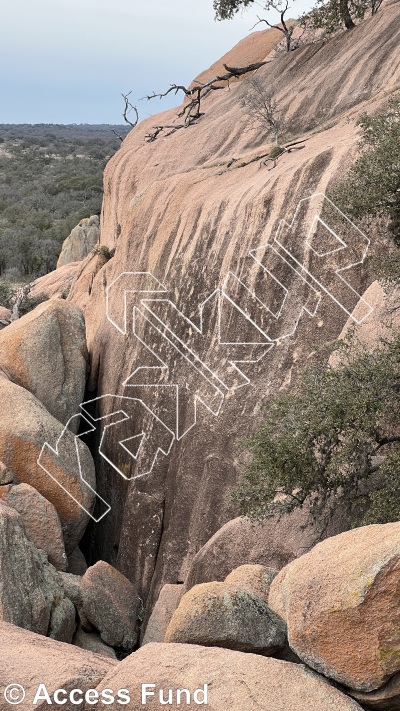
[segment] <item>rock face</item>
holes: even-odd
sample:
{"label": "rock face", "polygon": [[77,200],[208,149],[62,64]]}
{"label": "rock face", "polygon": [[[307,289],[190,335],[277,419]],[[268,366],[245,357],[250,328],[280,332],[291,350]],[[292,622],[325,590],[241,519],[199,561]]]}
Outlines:
{"label": "rock face", "polygon": [[60,521],[54,506],[48,501],[31,486],[27,484],[0,486],[0,501],[13,508],[21,515],[28,538],[34,543],[36,547],[46,552],[50,563],[58,570],[65,571],[67,567],[67,560]]}
{"label": "rock face", "polygon": [[68,573],[61,573],[60,576],[65,595],[74,605],[78,612],[82,609],[83,605],[82,584],[82,577]]}
{"label": "rock face", "polygon": [[168,626],[165,637],[165,642],[185,643],[209,646],[218,646],[245,652],[252,652],[271,656],[281,651],[285,645],[286,639],[285,627],[280,618],[270,610],[266,602],[249,591],[223,583],[213,583],[197,585],[184,595]]}
{"label": "rock face", "polygon": [[81,586],[83,603],[83,612],[88,621],[98,630],[103,641],[109,645],[122,648],[131,651],[136,644],[138,635],[137,626],[140,607],[140,601],[135,587],[113,567],[103,561],[99,561],[93,566],[89,568],[83,577]]}
{"label": "rock face", "polygon": [[[61,521],[67,555],[75,549],[85,530],[89,517],[77,502],[90,512],[94,502],[95,474],[92,456],[85,444],[68,430],[63,433],[63,426],[48,413],[40,402],[31,394],[19,386],[0,376],[0,401],[2,405],[2,414],[0,420],[0,458],[8,468],[15,473],[17,483],[28,483],[53,504]],[[80,478],[77,449],[85,479],[89,486]],[[55,450],[58,441],[58,452],[43,447],[46,441]],[[66,492],[70,492],[75,501]],[[39,459],[42,465],[37,464]]]}
{"label": "rock face", "polygon": [[[287,515],[260,523],[253,523],[249,519],[238,517],[228,522],[202,547],[193,560],[185,583],[186,590],[201,582],[222,581],[232,571],[245,564],[258,564],[274,570],[279,570],[291,561],[307,552],[320,540],[321,534],[309,521],[308,512],[304,509],[299,509]],[[349,522],[338,517],[332,524],[326,535],[333,535],[349,527]]]}
{"label": "rock face", "polygon": [[49,637],[55,640],[69,644],[72,642],[76,627],[76,612],[73,603],[67,598],[63,598],[55,608],[52,613],[48,633]]}
{"label": "rock face", "polygon": [[301,659],[314,669],[352,689],[367,692],[377,689],[400,670],[400,609],[398,604],[400,593],[400,522],[382,525],[373,525],[352,530],[318,544],[314,549],[284,568],[272,583],[269,598],[270,607],[287,622],[289,645]]}
{"label": "rock face", "polygon": [[172,617],[178,606],[183,593],[183,585],[166,584],[162,589],[154,607],[146,628],[142,643],[143,645],[152,642],[163,642],[164,640],[166,631]]}
{"label": "rock face", "polygon": [[[362,300],[356,305],[351,318],[349,318],[339,336],[339,340],[343,340],[350,336],[363,346],[369,349],[376,348],[383,339],[392,340],[393,334],[399,330],[400,324],[400,317],[397,307],[399,300],[399,290],[395,289],[390,294],[385,292],[380,282],[374,281],[362,296]],[[360,315],[362,311],[364,301],[367,301],[373,309],[372,313],[365,319],[361,320]],[[332,353],[329,360],[329,364],[334,367],[340,363],[341,359],[340,351]],[[355,324],[354,318],[361,321],[357,326]]]}
{"label": "rock face", "polygon": [[44,296],[48,298],[67,298],[73,283],[81,267],[81,261],[69,263],[35,280],[31,285],[29,296],[34,298]]}
{"label": "rock face", "polygon": [[[40,685],[44,684],[53,701],[53,693],[58,689],[62,688],[69,692],[78,688],[85,691],[96,686],[101,680],[117,663],[100,655],[87,652],[70,645],[66,645],[61,643],[5,623],[0,623],[0,653],[2,668],[2,681],[5,688],[6,682],[10,680],[23,686],[26,693],[25,701],[18,707],[24,710],[31,708],[37,691]],[[43,699],[33,708],[48,709],[50,705]],[[67,711],[72,711],[78,707],[69,702],[61,707]],[[1,706],[4,710],[11,707],[2,700]]]}
{"label": "rock face", "polygon": [[61,299],[43,303],[2,331],[0,335],[0,367],[12,380],[32,393],[46,408],[50,414],[65,425],[69,418],[79,412],[79,406],[83,399],[88,361],[85,334],[85,326],[82,314],[79,308]]}
{"label": "rock face", "polygon": [[396,674],[384,685],[375,691],[369,692],[358,692],[351,690],[349,692],[360,704],[369,709],[376,709],[379,711],[398,711],[400,704],[400,674]]}
{"label": "rock face", "polygon": [[87,569],[87,564],[84,555],[78,547],[68,556],[68,567],[67,572],[76,575],[83,576]]}
{"label": "rock face", "polygon": [[[138,709],[142,706],[141,683],[151,683],[157,686],[146,690],[155,692],[155,697],[148,697],[146,705],[151,709],[165,709],[159,698],[160,689],[164,690],[164,701],[168,700],[168,690],[172,689],[175,706],[177,689],[188,689],[191,694],[191,702],[186,705],[186,695],[182,695],[181,705],[189,709],[196,709],[200,706],[193,702],[194,691],[208,685],[208,704],[203,707],[213,711],[226,711],[230,709],[245,709],[249,711],[333,711],[361,711],[361,707],[354,701],[330,685],[321,677],[306,670],[303,666],[250,654],[243,658],[242,654],[234,651],[177,644],[148,644],[121,662],[109,672],[98,687],[99,691],[106,688],[126,688],[131,690],[130,703],[123,707],[129,710]],[[137,684],[132,684],[132,679],[139,680]],[[204,700],[200,694],[199,701]]]}
{"label": "rock face", "polygon": [[15,474],[7,468],[5,464],[4,463],[0,461],[0,484],[1,486],[5,486],[14,483],[16,479],[15,478]]}
{"label": "rock face", "polygon": [[[317,305],[316,296],[269,248],[283,218],[290,226],[299,202],[316,193],[323,193],[336,177],[343,174],[355,154],[359,132],[354,122],[361,111],[378,108],[400,81],[400,69],[397,58],[400,35],[399,2],[388,4],[350,33],[340,33],[329,42],[302,47],[265,65],[257,73],[266,86],[276,86],[276,100],[287,121],[287,134],[307,139],[303,149],[282,156],[272,171],[255,161],[244,167],[236,166],[272,149],[272,138],[262,126],[252,127],[240,103],[249,79],[233,83],[229,91],[211,91],[203,103],[204,114],[195,126],[149,143],[144,138],[154,125],[154,116],[140,123],[128,136],[107,166],[104,179],[105,195],[102,215],[101,244],[116,252],[90,283],[76,281],[69,298],[84,305],[92,367],[90,383],[95,396],[116,395],[98,406],[104,417],[119,408],[119,395],[140,399],[176,436],[168,456],[159,452],[151,473],[138,477],[135,463],[119,442],[140,431],[126,425],[110,430],[108,444],[110,459],[132,475],[129,483],[104,461],[98,461],[98,490],[105,499],[112,497],[112,515],[105,517],[92,534],[93,555],[116,564],[122,573],[138,584],[150,610],[165,583],[184,582],[195,554],[226,523],[239,514],[230,496],[246,461],[237,449],[238,435],[245,440],[264,415],[259,405],[292,380],[306,361],[311,346],[334,340],[339,334],[368,283],[365,270],[356,266],[346,273],[355,292],[342,292],[335,275],[338,266],[349,267],[350,252],[332,249],[326,258],[311,252],[305,237],[322,208],[311,201],[302,203],[294,225],[282,229],[279,255],[292,254],[319,282],[326,284]],[[170,124],[177,120],[176,109],[165,112],[155,123]],[[168,345],[166,334],[173,332],[182,355]],[[219,312],[215,290],[223,286],[226,296]],[[245,360],[243,379],[229,364]],[[250,561],[277,567],[271,560],[235,560],[233,567]],[[266,341],[256,326],[275,343],[264,355]],[[284,278],[286,293],[268,273]],[[259,305],[260,301],[281,316],[276,319]],[[361,261],[365,243],[354,246]],[[164,299],[144,304],[142,293],[147,290],[146,299]],[[152,274],[145,285],[137,275]],[[202,303],[204,335],[199,334]],[[222,313],[222,331],[218,330],[217,313]],[[132,308],[138,308],[133,334]],[[143,409],[137,428],[149,413]],[[143,549],[151,551],[143,565]],[[109,318],[106,314],[106,293],[109,297]],[[179,389],[178,417],[175,385]],[[252,326],[242,311],[251,315]]]}
{"label": "rock face", "polygon": [[91,632],[88,632],[79,627],[74,637],[73,642],[74,645],[80,648],[115,660],[117,659],[114,649],[103,642],[99,634]]}
{"label": "rock face", "polygon": [[44,635],[48,632],[53,611],[60,604],[63,597],[63,593],[55,568],[48,563],[46,554],[36,548],[27,538],[21,516],[15,510],[0,503],[0,619]]}
{"label": "rock face", "polygon": [[73,229],[68,237],[64,241],[60,255],[57,264],[57,269],[66,265],[83,260],[90,252],[99,241],[100,237],[99,219],[97,215],[82,219],[78,225]]}

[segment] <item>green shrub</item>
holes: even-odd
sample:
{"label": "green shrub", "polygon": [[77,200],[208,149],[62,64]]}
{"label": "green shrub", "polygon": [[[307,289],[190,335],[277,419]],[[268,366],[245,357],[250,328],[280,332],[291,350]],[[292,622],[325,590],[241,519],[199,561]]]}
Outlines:
{"label": "green shrub", "polygon": [[382,345],[371,352],[348,346],[343,347],[340,366],[334,369],[316,365],[303,373],[295,392],[278,396],[252,438],[245,443],[251,455],[251,462],[235,495],[242,513],[253,518],[262,518],[291,511],[307,502],[313,517],[321,523],[323,515],[329,518],[333,507],[349,507],[355,523],[385,522],[400,519],[400,335],[393,342]]}
{"label": "green shrub", "polygon": [[11,298],[14,292],[10,284],[4,281],[0,281],[0,305],[6,308],[11,308]]}
{"label": "green shrub", "polygon": [[363,114],[357,122],[363,133],[359,144],[360,155],[350,169],[346,178],[335,185],[329,196],[336,205],[349,217],[356,220],[364,217],[379,218],[388,218],[390,233],[396,245],[400,247],[400,96],[391,97],[384,111],[374,116]]}
{"label": "green shrub", "polygon": [[92,251],[93,255],[100,256],[108,260],[112,258],[112,253],[107,246],[104,245],[99,247],[95,247]]}

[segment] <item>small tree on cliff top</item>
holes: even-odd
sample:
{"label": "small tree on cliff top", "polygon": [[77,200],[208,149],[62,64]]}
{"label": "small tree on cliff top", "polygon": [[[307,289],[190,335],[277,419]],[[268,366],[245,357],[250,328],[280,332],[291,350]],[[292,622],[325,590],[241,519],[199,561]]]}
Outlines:
{"label": "small tree on cliff top", "polygon": [[280,395],[270,407],[266,418],[246,444],[251,454],[251,463],[236,494],[242,513],[254,518],[264,518],[275,514],[288,512],[307,503],[313,516],[320,524],[327,523],[333,509],[342,505],[349,508],[354,523],[381,523],[400,519],[400,336],[392,342],[384,344],[372,352],[348,349],[347,356],[340,366],[334,369],[318,365],[304,372],[295,393]]}
{"label": "small tree on cliff top", "polygon": [[317,0],[316,4],[310,12],[304,14],[300,19],[300,23],[305,27],[309,29],[316,30],[323,29],[327,34],[331,34],[344,27],[349,30],[355,28],[355,20],[363,20],[369,10],[373,16],[380,7],[382,0]]}
{"label": "small tree on cliff top", "polygon": [[[265,0],[262,8],[266,11],[274,10],[279,13],[280,19],[279,24],[272,24],[267,19],[259,18],[259,22],[264,22],[268,27],[277,29],[282,32],[285,38],[286,50],[288,53],[292,48],[292,37],[294,29],[294,24],[288,25],[285,16],[289,8],[288,0]],[[214,0],[213,5],[216,15],[216,20],[232,19],[237,12],[253,4],[255,0]]]}

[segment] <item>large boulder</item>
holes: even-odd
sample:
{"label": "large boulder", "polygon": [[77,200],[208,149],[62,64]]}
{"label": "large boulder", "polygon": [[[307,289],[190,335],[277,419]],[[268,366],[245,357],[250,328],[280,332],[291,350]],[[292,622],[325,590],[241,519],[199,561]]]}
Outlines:
{"label": "large boulder", "polygon": [[120,647],[131,652],[137,642],[138,634],[138,619],[140,611],[141,602],[136,589],[120,572],[104,561],[98,561],[95,565],[89,568],[82,579],[81,587],[83,604],[82,608],[84,616],[99,632],[102,639],[106,644],[115,647]]}
{"label": "large boulder", "polygon": [[276,577],[277,571],[271,569],[261,565],[242,565],[232,571],[225,579],[225,583],[229,585],[234,586],[247,591],[267,602],[272,581]]}
{"label": "large boulder", "polygon": [[73,644],[76,646],[91,652],[113,659],[117,659],[114,649],[102,641],[100,635],[94,632],[88,632],[79,626],[73,638]]}
{"label": "large boulder", "polygon": [[287,622],[289,645],[301,659],[314,669],[352,689],[367,692],[378,689],[400,670],[400,522],[381,525],[372,525],[352,530],[321,542],[311,551],[283,569],[272,583],[269,598],[270,607]]}
{"label": "large boulder", "polygon": [[[289,514],[267,520],[261,523],[255,523],[245,518],[239,517],[230,521],[217,531],[214,535],[199,551],[193,559],[185,584],[186,591],[198,583],[213,581],[222,581],[235,569],[245,564],[258,564],[278,571],[291,561],[310,550],[321,539],[321,532],[309,521],[309,515],[306,509],[298,509]],[[332,535],[347,528],[349,523],[338,519],[332,523],[330,531]]]}
{"label": "large boulder", "polygon": [[[21,387],[0,376],[0,400],[2,407],[0,422],[0,458],[7,467],[15,473],[16,483],[26,483],[31,485],[53,504],[61,521],[67,554],[73,551],[79,542],[86,527],[89,517],[82,507],[88,511],[92,510],[95,497],[94,491],[96,483],[93,459],[87,446],[71,432],[67,429],[63,434],[63,427],[44,407],[34,396]],[[77,452],[79,452],[82,478],[80,474]],[[55,448],[59,440],[58,453]],[[50,445],[43,449],[46,442]]]}
{"label": "large boulder", "polygon": [[50,563],[58,570],[63,571],[67,570],[67,559],[60,520],[54,506],[41,495],[38,491],[28,484],[12,485],[0,486],[0,501],[4,504],[12,507],[21,515],[28,538],[34,543],[36,547],[46,552]]}
{"label": "large boulder", "polygon": [[53,566],[48,563],[47,556],[44,552],[37,549],[27,537],[21,516],[13,509],[0,503],[0,619],[44,635],[48,634],[52,616],[56,614],[56,609],[62,602],[64,596],[57,572]]}
{"label": "large boulder", "polygon": [[[0,649],[2,684],[2,696],[9,683],[21,685],[25,691],[25,701],[18,708],[23,709],[49,709],[48,701],[42,699],[33,708],[32,703],[41,684],[45,686],[53,705],[57,706],[52,695],[58,689],[64,689],[68,694],[74,689],[80,689],[84,692],[96,686],[117,663],[112,659],[52,640],[6,623],[0,623]],[[70,711],[78,707],[69,701],[60,708]],[[5,710],[11,707],[2,700],[0,708]],[[18,699],[12,693],[17,694],[17,689],[13,692],[9,689],[11,699]],[[65,696],[61,695],[60,700],[64,700]]]}
{"label": "large boulder", "polygon": [[368,709],[375,709],[378,711],[398,711],[400,707],[400,673],[395,675],[385,684],[377,690],[369,692],[357,692],[353,690],[348,692],[361,704]]}
{"label": "large boulder", "polygon": [[68,237],[64,240],[61,252],[57,262],[57,269],[71,263],[81,261],[88,255],[100,239],[100,234],[99,217],[94,215],[89,218],[82,219],[77,226],[73,229]]}
{"label": "large boulder", "polygon": [[85,336],[85,325],[81,310],[76,306],[61,299],[44,302],[27,314],[14,322],[0,333],[0,368],[16,383],[31,392],[46,408],[50,414],[64,424],[74,415],[79,412],[79,405],[83,402],[88,360]]}
{"label": "large boulder", "polygon": [[164,640],[166,631],[172,617],[178,606],[183,593],[183,586],[175,584],[165,584],[161,590],[148,622],[142,642],[143,645],[152,642],[163,642]]}
{"label": "large boulder", "polygon": [[245,652],[252,652],[267,655],[274,655],[284,648],[286,640],[285,626],[277,615],[271,611],[265,601],[248,591],[223,583],[214,582],[201,584],[193,588],[182,597],[181,601],[168,626],[165,637],[165,642],[185,643],[209,646],[219,646]]}
{"label": "large boulder", "polygon": [[[186,709],[200,708],[193,697],[196,690],[208,685],[208,698],[206,708],[210,711],[237,711],[243,709],[247,711],[332,711],[361,711],[361,707],[354,701],[332,686],[324,679],[299,665],[251,654],[245,656],[239,652],[221,649],[179,644],[148,644],[122,661],[107,674],[97,688],[99,692],[106,688],[130,690],[130,703],[123,707],[131,711],[143,708],[142,695],[144,691],[153,692],[155,696],[146,698],[146,708],[161,710],[167,707],[159,701],[160,689],[164,692],[163,701],[168,700],[168,690],[172,690],[173,704],[170,708],[182,708],[176,704],[176,689],[187,689],[191,695],[191,703],[186,705],[187,696],[183,693],[181,703]],[[203,694],[197,694],[197,700],[204,703]],[[145,684],[154,684],[154,687],[141,688]]]}

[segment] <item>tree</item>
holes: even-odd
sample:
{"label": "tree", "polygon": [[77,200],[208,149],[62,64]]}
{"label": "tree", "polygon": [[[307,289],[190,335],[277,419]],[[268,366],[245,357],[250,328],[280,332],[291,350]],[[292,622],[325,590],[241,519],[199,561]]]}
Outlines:
{"label": "tree", "polygon": [[330,192],[329,197],[344,213],[353,219],[368,217],[375,218],[389,218],[389,230],[396,245],[400,245],[400,97],[396,95],[390,99],[385,109],[374,116],[363,113],[357,122],[361,129],[362,134],[359,144],[360,154],[344,179],[336,184]]}
{"label": "tree", "polygon": [[372,15],[374,15],[380,7],[382,0],[317,0],[316,4],[310,12],[304,14],[300,19],[300,23],[305,27],[309,29],[316,30],[323,29],[327,34],[331,34],[344,27],[349,30],[355,28],[355,20],[362,20],[370,9]]}
{"label": "tree", "polygon": [[[288,25],[285,16],[289,8],[288,0],[265,0],[263,6],[264,11],[274,10],[278,12],[280,16],[280,23],[276,24],[272,24],[266,18],[258,18],[258,23],[263,22],[271,28],[277,29],[282,32],[285,38],[286,48],[287,53],[292,50],[292,37],[294,29],[294,24]],[[245,8],[254,3],[255,0],[214,0],[213,5],[216,15],[216,20],[232,19],[239,10]]]}
{"label": "tree", "polygon": [[319,364],[306,370],[301,377],[295,391],[290,394],[280,394],[270,407],[266,418],[246,444],[251,454],[251,463],[236,494],[243,514],[257,519],[291,511],[307,503],[314,518],[322,525],[329,521],[320,519],[323,514],[329,518],[333,510],[341,506],[350,508],[355,523],[374,522],[379,523],[399,519],[400,512],[400,336],[391,342],[382,344],[371,352],[348,345],[344,347],[340,366],[333,369]]}
{"label": "tree", "polygon": [[273,133],[275,143],[278,147],[279,141],[279,137],[283,128],[283,119],[276,98],[274,88],[266,85],[259,76],[254,75],[246,82],[246,88],[241,100],[241,104],[254,122],[265,128]]}

